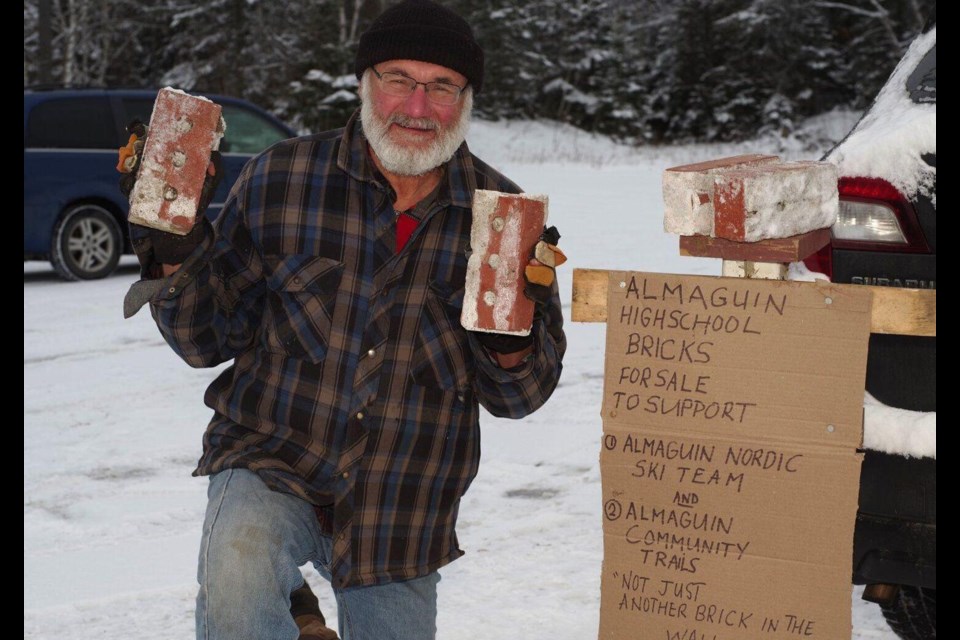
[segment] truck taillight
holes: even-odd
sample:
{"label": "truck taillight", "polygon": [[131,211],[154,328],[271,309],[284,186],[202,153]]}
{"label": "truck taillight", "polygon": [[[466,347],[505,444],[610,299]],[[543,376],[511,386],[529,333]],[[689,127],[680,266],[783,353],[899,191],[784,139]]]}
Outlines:
{"label": "truck taillight", "polygon": [[883,179],[859,177],[843,177],[838,181],[839,201],[838,220],[832,228],[832,243],[804,260],[807,267],[832,277],[832,254],[834,249],[847,249],[873,251],[922,252],[928,249],[920,231],[912,205],[893,185]]}
{"label": "truck taillight", "polygon": [[913,205],[890,183],[880,178],[844,177],[838,183],[840,203],[838,219],[832,230],[833,243],[836,248],[845,248],[880,251],[913,252],[926,252],[928,248],[921,232]]}
{"label": "truck taillight", "polygon": [[840,200],[839,206],[838,219],[832,230],[833,238],[841,240],[868,242],[897,243],[903,244],[907,242],[893,209],[885,204]]}

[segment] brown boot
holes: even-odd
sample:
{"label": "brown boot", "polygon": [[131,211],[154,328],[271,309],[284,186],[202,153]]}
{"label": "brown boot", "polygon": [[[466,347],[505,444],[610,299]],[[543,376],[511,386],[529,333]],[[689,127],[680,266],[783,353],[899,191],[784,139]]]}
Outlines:
{"label": "brown boot", "polygon": [[335,631],[326,626],[326,621],[319,608],[319,602],[305,581],[303,586],[291,593],[291,606],[290,611],[300,631],[299,640],[338,640],[338,636]]}

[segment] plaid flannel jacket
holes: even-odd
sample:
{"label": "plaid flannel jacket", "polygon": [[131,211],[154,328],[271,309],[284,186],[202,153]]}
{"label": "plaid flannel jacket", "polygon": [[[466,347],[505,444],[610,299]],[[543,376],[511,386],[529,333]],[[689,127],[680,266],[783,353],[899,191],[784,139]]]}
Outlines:
{"label": "plaid flannel jacket", "polygon": [[[460,322],[470,235],[472,194],[476,188],[518,193],[517,186],[472,155],[464,143],[448,163],[436,201],[422,216],[407,245],[397,254],[392,190],[370,159],[356,114],[344,130],[281,141],[248,163],[204,242],[171,278],[136,282],[127,296],[128,315],[147,301],[166,342],[191,366],[204,367],[234,361],[207,389],[204,402],[216,412],[207,430],[196,476],[238,467],[254,470],[270,487],[330,508],[333,545],[331,572],[335,586],[374,584],[424,575],[462,555],[454,530],[460,501],[477,472],[480,453],[478,403],[497,416],[520,418],[542,406],[558,383],[565,343],[556,288],[549,330],[539,319],[534,326],[534,357],[517,370],[502,370]],[[146,275],[151,269],[150,238],[140,232],[133,241]]]}

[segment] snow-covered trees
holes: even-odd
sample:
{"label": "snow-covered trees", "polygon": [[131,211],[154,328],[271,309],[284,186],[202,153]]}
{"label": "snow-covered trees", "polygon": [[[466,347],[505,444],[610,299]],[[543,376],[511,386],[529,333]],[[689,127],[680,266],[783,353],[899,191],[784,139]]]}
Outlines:
{"label": "snow-covered trees", "polygon": [[[638,142],[741,139],[763,129],[788,134],[799,119],[838,107],[862,107],[870,100],[930,11],[936,8],[933,0],[557,0],[445,0],[471,22],[488,58],[485,87],[475,106],[486,117],[546,117]],[[42,25],[50,27],[49,76],[60,84],[144,86],[171,84],[190,90],[226,93],[250,98],[307,131],[340,126],[357,105],[352,60],[358,36],[389,0],[159,0],[145,4],[136,0],[24,0],[24,84],[41,81]]]}

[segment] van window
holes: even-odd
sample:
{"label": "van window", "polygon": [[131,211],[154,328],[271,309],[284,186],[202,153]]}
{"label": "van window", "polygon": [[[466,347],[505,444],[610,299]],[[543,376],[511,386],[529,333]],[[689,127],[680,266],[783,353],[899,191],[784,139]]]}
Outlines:
{"label": "van window", "polygon": [[226,131],[220,149],[224,152],[251,154],[259,153],[274,143],[289,137],[287,133],[262,117],[255,113],[233,105],[223,105],[223,116],[226,123]]}
{"label": "van window", "polygon": [[[222,112],[226,125],[226,133],[220,145],[220,151],[253,155],[262,151],[273,143],[290,137],[287,133],[256,113],[235,105],[225,104]],[[148,124],[152,112],[154,100],[141,98],[126,98],[122,100],[128,119],[136,118]]]}
{"label": "van window", "polygon": [[91,149],[116,149],[122,142],[117,140],[117,133],[108,97],[78,97],[70,98],[52,99],[39,103],[31,110],[27,127],[25,146],[32,148]]}

